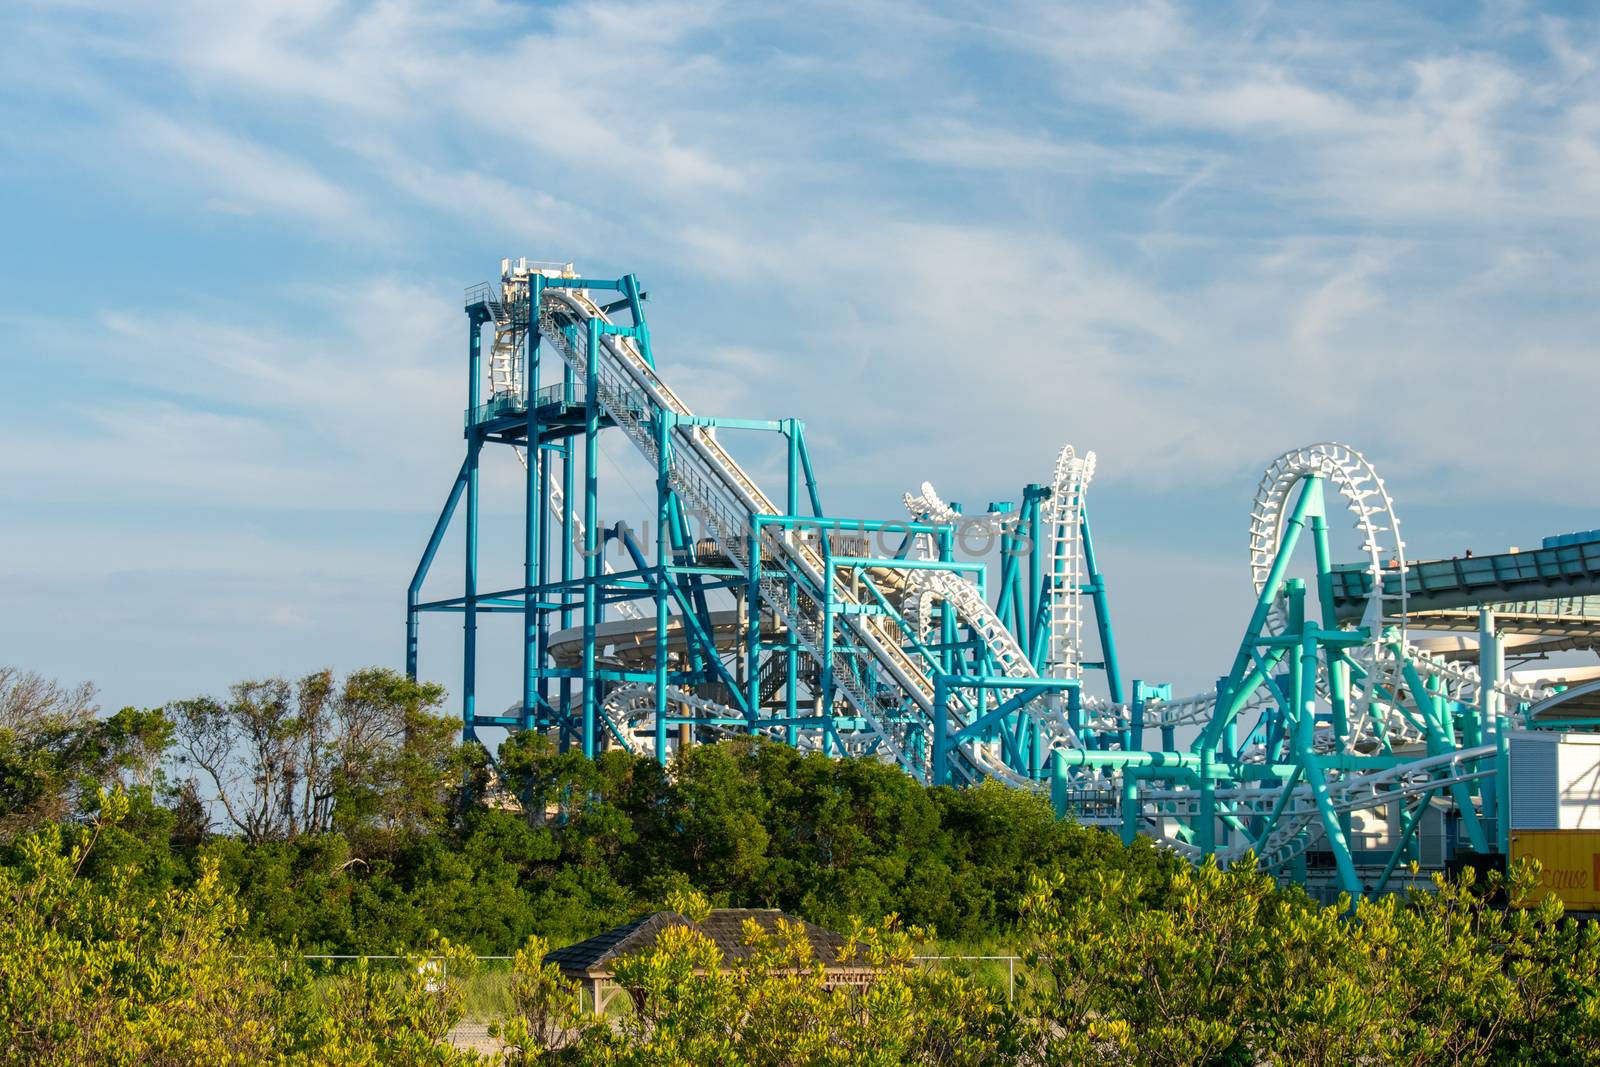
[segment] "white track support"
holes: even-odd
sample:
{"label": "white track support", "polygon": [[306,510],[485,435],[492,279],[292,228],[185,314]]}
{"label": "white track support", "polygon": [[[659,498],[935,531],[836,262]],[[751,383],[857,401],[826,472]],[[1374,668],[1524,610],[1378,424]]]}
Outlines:
{"label": "white track support", "polygon": [[[1007,677],[1032,679],[1040,675],[1016,639],[973,584],[946,570],[918,570],[909,573],[908,580],[913,586],[950,604],[962,621],[983,640],[1001,671]],[[1049,748],[1079,747],[1079,742],[1057,700],[1045,703],[1034,702],[1027,713],[1041,725]],[[959,522],[965,518],[946,505],[929,482],[923,482],[920,495],[904,494],[905,505],[913,517],[925,517],[932,522],[944,524]],[[925,535],[918,538],[923,558],[935,558],[929,539]]]}
{"label": "white track support", "polygon": [[[1397,637],[1413,667],[1426,679],[1439,679],[1448,697],[1470,704],[1478,700],[1479,674],[1471,664],[1442,660],[1409,643],[1406,637],[1407,603],[1405,547],[1391,496],[1371,463],[1359,452],[1343,444],[1323,442],[1285,452],[1270,464],[1261,480],[1251,512],[1250,559],[1253,585],[1258,595],[1282,546],[1283,527],[1295,485],[1308,476],[1320,476],[1339,493],[1351,515],[1366,559],[1370,590],[1361,624],[1371,634],[1368,643],[1351,656],[1366,673],[1366,683],[1355,699],[1361,707],[1374,700],[1380,688],[1392,693],[1408,688],[1386,632]],[[1548,691],[1539,688],[1501,681],[1493,688],[1516,702],[1537,700]],[[1387,717],[1391,744],[1417,740],[1416,731],[1395,711]],[[1281,632],[1287,622],[1280,605],[1275,607],[1267,626],[1272,633]],[[1372,724],[1359,720],[1351,723],[1353,739]],[[1385,588],[1384,575],[1400,575],[1395,591]],[[1319,689],[1327,696],[1325,672],[1319,676]]]}
{"label": "white track support", "polygon": [[528,292],[524,280],[519,283],[503,275],[500,299],[487,301],[486,306],[493,318],[495,330],[488,361],[490,398],[509,397],[521,401],[526,399],[524,366],[526,339],[529,322],[527,311]]}
{"label": "white track support", "polygon": [[[1478,699],[1480,684],[1476,669],[1469,664],[1438,659],[1406,641],[1406,563],[1393,503],[1380,477],[1361,453],[1338,443],[1319,443],[1285,453],[1266,468],[1251,511],[1250,560],[1253,583],[1258,595],[1283,546],[1284,525],[1296,486],[1307,477],[1320,477],[1339,494],[1352,516],[1371,579],[1368,604],[1360,624],[1373,636],[1350,656],[1366,675],[1358,705],[1387,708],[1380,725],[1361,715],[1350,722],[1350,743],[1381,729],[1392,746],[1418,742],[1422,737],[1392,702],[1392,694],[1412,689],[1403,673],[1406,660],[1425,679],[1440,681],[1444,696],[1467,703]],[[1381,807],[1427,792],[1448,792],[1449,787],[1484,776],[1489,772],[1467,768],[1493,754],[1492,745],[1424,757],[1383,770],[1334,776],[1325,782],[1334,810],[1344,812]],[[1243,805],[1257,815],[1284,803],[1274,833],[1257,850],[1269,869],[1283,866],[1321,837],[1321,819],[1311,787],[1302,783],[1284,800],[1280,791],[1261,789],[1218,790],[1218,806]],[[1166,722],[1202,722],[1214,712],[1215,698],[1204,694],[1159,707]],[[1141,802],[1168,806],[1198,803],[1193,792],[1141,791]],[[1517,702],[1537,699],[1544,691],[1503,681],[1492,688]],[[1224,863],[1241,857],[1250,844],[1242,840],[1216,854]],[[1276,605],[1266,626],[1270,633],[1282,632],[1288,620]],[[1318,733],[1316,748],[1324,753],[1333,749],[1333,735],[1324,727]],[[1326,668],[1318,671],[1317,689],[1323,700],[1331,696]],[[1163,843],[1186,856],[1195,853],[1194,847],[1170,838]],[[1384,588],[1383,576],[1397,573],[1403,576],[1393,591]],[[1251,705],[1268,703],[1259,690]]]}
{"label": "white track support", "polygon": [[1049,551],[1047,555],[1048,575],[1051,591],[1051,629],[1046,672],[1053,677],[1082,679],[1082,586],[1085,580],[1082,535],[1084,496],[1094,471],[1096,457],[1092,450],[1079,458],[1070,444],[1062,449],[1057,460],[1048,520]]}
{"label": "white track support", "polygon": [[[561,486],[556,480],[550,479],[548,499],[550,511],[555,522],[559,525],[563,520],[565,501]],[[619,601],[611,605],[621,617],[633,620],[643,620],[645,616],[632,601]],[[572,521],[574,532],[579,542],[583,542],[585,531],[583,520],[574,514]],[[615,567],[602,551],[601,562],[602,575],[610,575],[615,573]],[[526,467],[527,460],[523,450],[517,449],[517,456]]]}
{"label": "white track support", "polygon": [[[707,531],[739,568],[749,566],[748,538],[753,515],[780,512],[733,459],[704,428],[679,423],[674,429],[668,480],[706,523]],[[603,334],[597,358],[597,394],[615,422],[653,464],[658,456],[650,414],[654,406],[688,420],[693,415],[642,358],[629,339]],[[813,657],[822,659],[821,600],[824,566],[819,552],[793,535],[771,542],[781,564],[805,579],[794,584],[805,594],[799,612],[788,608],[788,587],[768,573],[762,580],[763,598]],[[952,714],[952,708],[934,709],[934,688],[924,669],[902,648],[903,637],[879,615],[843,614],[840,621],[861,643],[877,665],[927,716]],[[541,329],[582,381],[587,377],[587,321],[607,321],[601,310],[580,291],[547,287],[540,311]],[[880,705],[851,670],[848,655],[834,658],[833,680],[836,689],[877,736],[884,752],[906,766],[911,761],[892,731],[883,728]],[[986,774],[1019,785],[1030,784],[977,744],[963,744],[958,750]],[[833,596],[849,605],[859,601],[840,574],[834,576]]]}
{"label": "white track support", "polygon": [[[985,643],[1004,674],[1009,677],[1036,678],[1038,674],[1024,651],[975,586],[950,572],[938,570],[917,570],[908,573],[909,584],[948,602],[958,615]],[[906,493],[904,498],[907,509],[915,517],[925,516],[932,522],[943,524],[961,522],[964,518],[943,502],[930,483],[924,482],[919,497]],[[937,556],[926,534],[917,538],[922,558],[933,559]]]}

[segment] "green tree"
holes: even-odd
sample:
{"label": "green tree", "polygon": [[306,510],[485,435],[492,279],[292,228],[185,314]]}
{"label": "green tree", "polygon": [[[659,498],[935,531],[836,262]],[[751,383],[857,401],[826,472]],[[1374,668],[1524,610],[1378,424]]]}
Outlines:
{"label": "green tree", "polygon": [[[96,798],[97,817],[85,827],[48,826],[18,842],[16,865],[0,868],[0,1044],[0,1065],[251,1065],[269,1062],[300,1065],[466,1065],[481,1059],[453,1049],[443,1038],[461,1014],[462,986],[441,968],[418,966],[379,977],[362,968],[319,987],[302,962],[240,936],[244,915],[210,859],[201,863],[192,885],[142,894],[130,869],[116,867],[99,881],[83,877],[82,870],[107,833],[128,815],[128,799],[121,791]],[[441,941],[429,955],[449,958],[457,976],[466,962],[459,951]]]}
{"label": "green tree", "polygon": [[445,696],[442,686],[419,683],[385,667],[354,671],[339,685],[328,670],[292,682],[279,678],[233,685],[226,702],[206,696],[175,702],[166,709],[175,726],[180,765],[204,777],[233,829],[253,844],[339,830],[364,854],[391,850],[407,835],[438,828],[451,810],[451,800],[473,755],[455,745],[455,722],[435,712]]}
{"label": "green tree", "polygon": [[71,688],[15,668],[0,666],[0,841],[47,823],[82,815],[97,786],[119,784],[154,794],[163,786],[158,764],[171,739],[171,726],[160,711],[125,708],[107,719],[98,718],[93,686],[86,684]]}

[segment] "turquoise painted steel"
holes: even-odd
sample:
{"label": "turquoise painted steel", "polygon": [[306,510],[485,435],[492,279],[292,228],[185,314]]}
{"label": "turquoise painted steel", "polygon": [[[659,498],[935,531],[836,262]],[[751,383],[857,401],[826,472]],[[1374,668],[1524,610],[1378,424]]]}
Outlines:
{"label": "turquoise painted steel", "polygon": [[[1474,696],[1447,687],[1438,664],[1424,664],[1391,621],[1368,612],[1375,595],[1449,606],[1494,582],[1586,583],[1600,573],[1593,541],[1566,540],[1515,556],[1421,564],[1389,574],[1334,562],[1325,492],[1362,493],[1334,464],[1311,465],[1284,484],[1270,558],[1252,559],[1259,592],[1229,671],[1187,717],[1174,717],[1171,687],[1125,680],[1088,509],[1060,511],[1049,487],[1034,483],[973,519],[998,532],[998,559],[958,559],[968,527],[956,503],[940,521],[847,519],[825,513],[803,423],[794,419],[693,416],[661,386],[643,289],[634,275],[602,279],[508,269],[500,288],[478,287],[470,294],[466,453],[407,590],[406,670],[418,673],[421,616],[459,611],[463,619],[462,729],[467,739],[488,726],[541,731],[589,756],[620,744],[667,762],[679,746],[738,732],[825,752],[891,759],[927,782],[958,784],[995,777],[1020,788],[1048,787],[1055,809],[1131,837],[1150,832],[1187,855],[1235,858],[1251,848],[1283,875],[1331,873],[1332,885],[1353,895],[1389,886],[1416,845],[1429,798],[1455,812],[1467,848],[1504,853],[1510,714],[1497,689],[1504,667],[1491,611],[1483,618],[1484,684]],[[480,465],[496,444],[524,453],[521,585],[485,592],[479,587]],[[498,716],[478,710],[478,627],[506,614],[520,619],[519,702]],[[1082,553],[1077,587],[1100,659],[1075,658],[1062,678],[1050,677],[1054,615],[1069,542]],[[599,445],[615,429],[647,458],[646,531],[602,520],[615,501]],[[775,504],[726,465],[722,441],[780,435],[783,493]],[[466,544],[461,594],[424,601],[420,591],[457,511],[463,511]],[[520,338],[521,380],[484,398],[483,329],[493,327],[502,365],[507,337]],[[1343,783],[1373,778],[1393,828],[1376,832]],[[1305,532],[1314,582],[1289,577]],[[1062,513],[1077,516],[1076,542],[1053,525]],[[592,290],[618,299],[573,312]],[[956,603],[970,589],[986,610]]]}

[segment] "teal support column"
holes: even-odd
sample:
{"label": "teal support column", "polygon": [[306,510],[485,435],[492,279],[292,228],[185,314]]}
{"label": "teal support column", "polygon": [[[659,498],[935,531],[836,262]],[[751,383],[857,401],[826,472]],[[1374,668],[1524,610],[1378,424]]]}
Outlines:
{"label": "teal support column", "polygon": [[583,517],[584,525],[582,621],[583,629],[582,656],[582,747],[584,756],[591,759],[595,755],[597,738],[598,686],[595,674],[595,631],[598,623],[599,571],[601,540],[598,525],[599,404],[598,395],[598,352],[600,340],[598,319],[588,319],[584,438],[585,456]]}
{"label": "teal support column", "polygon": [[1057,818],[1064,818],[1067,813],[1067,801],[1068,773],[1062,750],[1057,749],[1052,752],[1050,797],[1053,809]]}
{"label": "teal support column", "polygon": [[[563,504],[560,534],[560,579],[562,583],[560,625],[561,630],[570,629],[574,623],[573,597],[571,585],[576,569],[575,520],[574,493],[575,489],[574,448],[572,439],[568,438],[561,444],[561,497]],[[572,739],[572,680],[563,678],[560,684],[559,710],[561,722],[560,749],[565,752]],[[563,389],[564,403],[569,406],[575,402],[575,376],[570,365],[563,361]]]}
{"label": "teal support column", "polygon": [[932,733],[932,747],[930,763],[930,780],[925,784],[937,786],[950,784],[948,764],[948,716],[945,710],[949,702],[947,675],[941,672],[935,675]]}
{"label": "teal support column", "polygon": [[1139,778],[1138,772],[1132,767],[1124,767],[1122,771],[1119,800],[1121,819],[1121,837],[1124,845],[1131,845],[1137,837],[1139,820],[1138,790],[1137,785]]}
{"label": "teal support column", "polygon": [[[655,612],[655,713],[653,743],[656,760],[664,766],[667,760],[667,708],[668,664],[667,628],[671,578],[670,557],[671,491],[669,481],[671,450],[670,431],[672,414],[662,409],[656,413],[657,453],[657,520]],[[687,644],[687,625],[684,637]]]}
{"label": "teal support column", "polygon": [[[1479,611],[1479,663],[1480,685],[1478,706],[1476,712],[1481,737],[1493,729],[1499,754],[1499,732],[1498,725],[1502,718],[1504,698],[1492,688],[1501,680],[1504,670],[1504,642],[1498,631],[1495,613],[1492,608],[1484,607]],[[1507,851],[1501,843],[1505,836],[1500,832],[1507,823],[1506,813],[1499,802],[1498,788],[1480,788],[1485,818],[1494,820],[1497,849],[1504,855]],[[1497,787],[1505,774],[1498,767],[1494,783]]]}
{"label": "teal support column", "polygon": [[1299,497],[1285,523],[1279,550],[1257,599],[1246,633],[1225,683],[1219,687],[1218,712],[1191,746],[1197,751],[1205,749],[1215,750],[1221,741],[1224,727],[1232,718],[1243,699],[1244,680],[1252,669],[1255,649],[1274,604],[1282,589],[1288,567],[1308,514],[1325,514],[1320,479],[1311,475],[1306,478]]}
{"label": "teal support column", "polygon": [[1085,510],[1081,523],[1081,534],[1088,590],[1095,615],[1110,703],[1119,705],[1123,699],[1123,685],[1104,578],[1099,568],[1089,518]]}
{"label": "teal support column", "polygon": [[[1029,609],[1024,616],[1025,632],[1016,635],[1025,649],[1041,647],[1049,640],[1044,634],[1034,632],[1033,627],[1038,620],[1048,617],[1044,603],[1047,596],[1042,579],[1042,568],[1044,551],[1042,534],[1041,507],[1037,502],[1029,513],[1028,535],[1030,540],[1028,580],[1029,584]],[[1035,487],[1029,485],[1024,492],[1025,499],[1030,495],[1028,490]],[[1041,654],[1048,656],[1047,650]]]}
{"label": "teal support column", "polygon": [[[1447,754],[1458,747],[1447,704],[1440,693],[1437,682],[1431,684],[1420,676],[1411,660],[1405,657],[1404,647],[1397,643],[1390,646],[1403,665],[1403,672],[1427,728],[1427,751],[1430,756]],[[1472,803],[1472,795],[1466,783],[1457,782],[1448,787],[1474,850],[1482,855],[1490,850],[1477,810]]]}
{"label": "teal support column", "polygon": [[1495,724],[1495,778],[1498,818],[1496,824],[1499,851],[1502,856],[1509,856],[1509,847],[1511,812],[1509,801],[1510,793],[1510,774],[1509,745],[1510,717],[1502,712],[1497,716]]}
{"label": "teal support column", "polygon": [[[789,420],[787,439],[787,477],[786,510],[791,517],[798,516],[800,483],[804,475],[805,455],[802,423],[797,420]],[[798,743],[798,687],[797,682],[798,656],[797,635],[791,632],[787,635],[786,662],[786,716],[785,739],[792,747]],[[760,560],[758,543],[753,552],[756,580],[752,583],[753,595],[759,595]],[[798,617],[798,594],[791,582],[789,607],[792,617]]]}
{"label": "teal support column", "polygon": [[1297,759],[1313,792],[1324,831],[1333,855],[1341,888],[1354,901],[1362,896],[1362,887],[1356,873],[1343,823],[1335,809],[1327,785],[1325,768],[1315,751],[1314,734],[1316,723],[1316,680],[1320,647],[1315,629],[1307,624],[1305,618],[1305,589],[1302,580],[1294,579],[1286,583],[1290,602],[1291,632],[1301,635],[1298,660],[1292,673],[1294,692],[1293,720],[1290,727]]}
{"label": "teal support column", "polygon": [[[762,682],[760,665],[762,596],[760,584],[762,575],[761,560],[761,545],[768,529],[753,521],[749,546],[749,561],[746,577],[746,629],[743,653],[746,665],[745,677],[747,702],[753,722],[760,714]],[[792,722],[786,727],[786,737],[796,729]],[[779,661],[775,655],[769,662],[774,669]]]}
{"label": "teal support column", "polygon": [[823,531],[820,541],[824,558],[823,583],[824,594],[820,677],[821,675],[822,711],[825,729],[830,725],[827,721],[833,717],[835,690],[834,659],[834,601],[835,571],[827,532]]}
{"label": "teal support column", "polygon": [[[463,741],[476,740],[475,724],[476,652],[478,603],[477,586],[479,523],[478,474],[482,437],[474,423],[468,427],[464,584],[463,675],[462,691]],[[469,315],[469,411],[476,412],[480,402],[481,359],[481,320],[475,312]]]}
{"label": "teal support column", "polygon": [[[943,777],[935,784],[950,784],[949,761],[950,747],[949,740],[950,720],[952,713],[952,695],[947,685],[940,699],[936,683],[936,698],[930,709]],[[938,677],[943,678],[955,674],[957,667],[957,621],[956,614],[949,603],[941,598],[939,602],[939,635],[940,644]],[[937,536],[937,556],[943,562],[951,562],[954,558],[954,536],[950,529],[942,529]],[[983,712],[986,690],[980,690],[978,694],[979,715]]]}
{"label": "teal support column", "polygon": [[1145,705],[1148,698],[1144,683],[1141,679],[1133,679],[1131,686],[1131,692],[1129,704],[1129,723],[1126,739],[1123,746],[1125,750],[1143,749],[1144,745],[1145,719]]}
{"label": "teal support column", "polygon": [[[540,494],[542,485],[543,457],[539,444],[540,432],[537,397],[540,374],[540,347],[538,330],[535,325],[528,330],[524,383],[526,411],[525,528],[522,729],[534,728],[539,709],[538,685],[544,661],[541,657],[539,596],[536,589],[542,583],[543,499]],[[530,308],[536,310],[539,305],[540,288],[539,279],[532,284]]]}
{"label": "teal support column", "polygon": [[620,288],[629,305],[631,315],[634,321],[634,337],[639,353],[647,365],[654,368],[655,364],[649,330],[643,310],[643,296],[636,275],[630,274],[620,279]]}
{"label": "teal support column", "polygon": [[[1308,517],[1314,548],[1319,610],[1324,626],[1331,628],[1337,624],[1332,589],[1332,563],[1326,515],[1314,512]],[[1349,671],[1347,662],[1341,653],[1330,650],[1327,659],[1332,730],[1338,741],[1338,748],[1342,750],[1349,733],[1348,695],[1349,691]],[[1348,811],[1339,815],[1342,830],[1347,840],[1353,829],[1353,815]]]}
{"label": "teal support column", "polygon": [[[1309,519],[1313,540],[1318,581],[1317,585],[1319,608],[1324,627],[1331,629],[1337,626],[1332,583],[1333,570],[1326,516],[1320,513],[1311,515]],[[1349,733],[1349,664],[1343,655],[1330,653],[1328,657],[1328,670],[1332,727],[1342,746]]]}
{"label": "teal support column", "polygon": [[[939,602],[940,620],[940,667],[945,674],[954,674],[957,669],[957,655],[955,648],[957,641],[957,616],[951,605],[941,598]],[[952,532],[946,528],[938,533],[938,558],[945,563],[953,562],[955,546]],[[941,715],[948,716],[948,706],[942,705],[935,710]],[[986,698],[986,691],[979,691],[980,711]]]}
{"label": "teal support column", "polygon": [[[550,526],[547,504],[549,499],[552,480],[549,460],[545,453],[549,450],[540,447],[539,505],[541,512],[537,550],[538,568],[538,585],[548,584],[550,571]],[[550,680],[542,666],[548,663],[549,639],[550,631],[548,610],[540,609],[537,617],[538,635],[536,662],[541,665],[538,682],[538,704],[541,728],[548,724],[551,703]]]}
{"label": "teal support column", "polygon": [[452,518],[467,485],[470,463],[470,459],[464,459],[431,534],[407,591],[407,633],[406,666],[407,676],[414,681],[418,673],[419,632],[418,605],[420,591],[445,536]]}

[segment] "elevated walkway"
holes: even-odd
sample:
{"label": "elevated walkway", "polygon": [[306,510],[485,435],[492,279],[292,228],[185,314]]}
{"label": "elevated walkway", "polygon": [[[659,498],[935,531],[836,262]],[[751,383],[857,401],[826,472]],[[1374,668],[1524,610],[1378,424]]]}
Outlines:
{"label": "elevated walkway", "polygon": [[[1499,627],[1506,632],[1537,633],[1553,636],[1576,633],[1600,636],[1600,534],[1590,541],[1551,544],[1534,550],[1410,563],[1404,573],[1406,607],[1413,624],[1430,629],[1477,629],[1476,610],[1488,606],[1495,608]],[[1371,592],[1372,578],[1363,563],[1336,567],[1331,575],[1333,598],[1339,622],[1356,622],[1361,618]],[[1383,576],[1384,593],[1399,597],[1402,574],[1398,569]]]}

